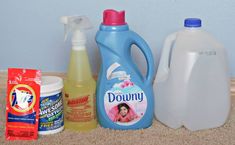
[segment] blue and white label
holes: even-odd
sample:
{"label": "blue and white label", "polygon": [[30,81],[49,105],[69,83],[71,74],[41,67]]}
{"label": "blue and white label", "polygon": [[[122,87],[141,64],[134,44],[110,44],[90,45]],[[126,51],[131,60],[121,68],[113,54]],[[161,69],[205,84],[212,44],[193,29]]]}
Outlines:
{"label": "blue and white label", "polygon": [[39,126],[39,131],[49,131],[57,129],[63,126],[64,126],[63,108],[62,93],[58,93],[58,94],[46,97],[41,97],[40,100],[40,109]]}

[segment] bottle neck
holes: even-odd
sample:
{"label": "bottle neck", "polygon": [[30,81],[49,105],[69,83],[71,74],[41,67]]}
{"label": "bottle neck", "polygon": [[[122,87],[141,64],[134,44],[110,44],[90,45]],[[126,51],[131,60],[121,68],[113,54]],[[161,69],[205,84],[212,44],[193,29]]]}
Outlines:
{"label": "bottle neck", "polygon": [[100,26],[100,30],[103,31],[128,31],[129,30],[129,26],[127,24],[123,25],[113,26],[105,25],[101,24]]}
{"label": "bottle neck", "polygon": [[72,45],[72,49],[75,50],[84,50],[85,48],[86,42],[86,38],[85,34],[81,31],[80,30],[76,30],[73,32],[73,36],[71,41]]}
{"label": "bottle neck", "polygon": [[75,83],[80,82],[87,81],[93,78],[92,75],[91,71],[88,57],[85,46],[77,46],[72,48],[70,60],[69,67],[68,66],[67,80]]}
{"label": "bottle neck", "polygon": [[72,47],[72,51],[82,51],[86,50],[86,48],[83,44],[82,46],[80,45],[73,45]]}
{"label": "bottle neck", "polygon": [[196,31],[200,31],[201,29],[201,27],[184,27],[184,30],[187,31],[192,31],[192,32]]}

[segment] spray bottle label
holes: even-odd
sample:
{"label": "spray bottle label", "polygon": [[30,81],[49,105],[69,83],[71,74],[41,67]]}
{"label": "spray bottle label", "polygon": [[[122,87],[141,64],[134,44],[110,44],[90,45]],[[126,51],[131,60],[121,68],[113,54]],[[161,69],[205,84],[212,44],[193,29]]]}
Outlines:
{"label": "spray bottle label", "polygon": [[121,66],[120,64],[116,63],[114,63],[109,67],[107,71],[107,75],[106,75],[108,80],[117,79],[121,81],[119,82],[114,84],[110,90],[106,91],[104,98],[105,110],[110,120],[120,125],[127,126],[132,125],[138,122],[144,115],[146,111],[147,107],[147,99],[145,94],[142,89],[131,81],[131,76],[129,75],[124,71],[120,71],[112,72],[116,69]]}
{"label": "spray bottle label", "polygon": [[65,119],[72,122],[88,122],[93,120],[96,119],[96,114],[94,109],[97,108],[92,104],[95,104],[95,99],[94,94],[90,93],[90,94],[78,96],[74,98],[70,98],[71,96],[67,93],[65,93],[65,103],[67,107],[65,109]]}

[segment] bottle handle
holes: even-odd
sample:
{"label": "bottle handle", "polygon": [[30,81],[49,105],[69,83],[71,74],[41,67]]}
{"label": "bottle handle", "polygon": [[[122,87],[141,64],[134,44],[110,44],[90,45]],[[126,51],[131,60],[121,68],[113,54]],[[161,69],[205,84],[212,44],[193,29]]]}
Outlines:
{"label": "bottle handle", "polygon": [[154,73],[154,61],[153,56],[151,50],[148,45],[145,41],[144,39],[134,32],[132,33],[135,33],[134,37],[132,38],[133,40],[132,44],[135,44],[141,51],[143,53],[147,63],[147,72],[144,82],[147,84],[152,84]]}
{"label": "bottle handle", "polygon": [[170,35],[165,39],[164,45],[162,51],[160,62],[159,61],[159,66],[157,72],[156,81],[158,82],[162,82],[166,80],[168,76],[169,72],[169,59],[172,46],[172,45],[174,42],[176,38],[177,34],[178,33],[174,33]]}

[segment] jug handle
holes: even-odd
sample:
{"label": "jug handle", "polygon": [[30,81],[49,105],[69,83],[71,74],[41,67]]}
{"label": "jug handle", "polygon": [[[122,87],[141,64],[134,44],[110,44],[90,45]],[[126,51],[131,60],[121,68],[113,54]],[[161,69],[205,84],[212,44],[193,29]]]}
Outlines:
{"label": "jug handle", "polygon": [[159,63],[159,67],[158,67],[156,79],[157,82],[161,82],[165,81],[168,77],[169,71],[169,61],[170,53],[172,46],[172,45],[174,42],[177,36],[177,33],[172,33],[174,34],[169,35],[165,40],[162,51],[161,58]]}
{"label": "jug handle", "polygon": [[147,72],[145,80],[145,84],[150,85],[152,85],[153,81],[154,71],[154,61],[153,56],[151,50],[148,45],[145,41],[144,39],[134,32],[132,32],[136,34],[134,36],[132,39],[132,44],[135,44],[139,49],[140,47],[141,52],[143,53],[147,63]]}

